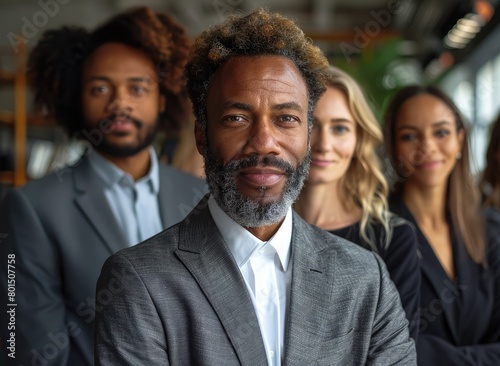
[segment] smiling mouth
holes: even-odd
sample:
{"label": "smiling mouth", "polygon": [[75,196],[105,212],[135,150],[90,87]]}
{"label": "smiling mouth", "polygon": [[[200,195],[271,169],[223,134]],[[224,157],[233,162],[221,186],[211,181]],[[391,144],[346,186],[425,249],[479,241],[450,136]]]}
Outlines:
{"label": "smiling mouth", "polygon": [[325,167],[334,163],[336,162],[331,160],[312,159],[311,160],[311,165],[314,166],[321,167]]}
{"label": "smiling mouth", "polygon": [[416,166],[417,168],[426,169],[431,169],[435,168],[441,164],[441,161],[428,161],[430,162],[425,162],[420,164]]}

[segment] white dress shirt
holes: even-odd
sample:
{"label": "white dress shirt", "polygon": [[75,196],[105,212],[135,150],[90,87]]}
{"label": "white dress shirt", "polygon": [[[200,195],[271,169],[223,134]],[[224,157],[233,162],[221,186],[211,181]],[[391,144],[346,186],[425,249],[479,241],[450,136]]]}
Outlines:
{"label": "white dress shirt", "polygon": [[150,146],[150,168],[148,173],[143,177],[135,181],[132,177],[110,161],[103,157],[94,150],[89,155],[88,159],[91,166],[101,178],[103,181],[103,191],[118,223],[122,229],[128,241],[129,246],[139,243],[163,230],[161,219],[158,199],[159,193],[159,168],[155,150]]}
{"label": "white dress shirt", "polygon": [[280,366],[283,355],[285,322],[288,305],[291,279],[289,267],[292,230],[292,211],[290,207],[281,226],[272,238],[266,242],[260,240],[232,219],[219,206],[211,195],[207,204],[217,227],[230,250],[245,280],[255,310],[266,349],[268,364],[274,366]]}

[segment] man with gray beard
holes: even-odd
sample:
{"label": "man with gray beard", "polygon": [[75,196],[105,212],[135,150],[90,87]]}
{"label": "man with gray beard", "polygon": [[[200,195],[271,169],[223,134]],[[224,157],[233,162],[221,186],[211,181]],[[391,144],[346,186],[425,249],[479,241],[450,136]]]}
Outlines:
{"label": "man with gray beard", "polygon": [[[299,193],[309,169],[309,136],[314,105],[324,90],[323,76],[328,64],[320,50],[312,45],[293,22],[279,15],[258,10],[245,17],[230,17],[225,23],[207,30],[196,40],[186,71],[189,92],[197,119],[195,131],[197,147],[205,160],[205,171],[210,192],[183,221],[135,247],[120,251],[105,262],[97,287],[95,365],[250,365],[416,365],[414,342],[409,338],[408,324],[397,293],[380,258],[374,254],[308,224],[292,211],[291,206]],[[118,272],[126,279],[127,286],[115,287],[112,278]]]}

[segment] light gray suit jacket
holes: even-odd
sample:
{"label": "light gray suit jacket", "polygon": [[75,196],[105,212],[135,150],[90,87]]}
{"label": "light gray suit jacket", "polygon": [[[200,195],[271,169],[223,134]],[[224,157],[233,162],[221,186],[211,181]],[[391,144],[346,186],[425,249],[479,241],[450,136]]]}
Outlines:
{"label": "light gray suit jacket", "polygon": [[[9,336],[5,321],[7,292],[7,257],[9,253],[15,254],[16,288],[16,359],[7,358],[8,365],[67,365],[76,366],[93,364],[94,318],[94,300],[96,283],[103,263],[110,255],[127,246],[124,235],[111,210],[104,195],[102,182],[91,167],[85,157],[78,164],[13,190],[5,197],[0,212],[0,232],[8,237],[0,238],[1,268],[1,330],[4,342]],[[206,193],[205,182],[170,167],[159,165],[160,181],[159,205],[164,229],[183,219]]]}
{"label": "light gray suit jacket", "polygon": [[[97,286],[96,341],[95,365],[243,365],[254,366],[267,364],[265,350],[256,315],[241,273],[211,216],[205,199],[182,222],[135,247],[122,250],[108,259],[103,267]],[[310,225],[294,214],[293,218],[291,294],[285,334],[284,365],[405,365],[416,365],[415,347],[407,328],[407,321],[397,292],[380,257],[358,246]]]}

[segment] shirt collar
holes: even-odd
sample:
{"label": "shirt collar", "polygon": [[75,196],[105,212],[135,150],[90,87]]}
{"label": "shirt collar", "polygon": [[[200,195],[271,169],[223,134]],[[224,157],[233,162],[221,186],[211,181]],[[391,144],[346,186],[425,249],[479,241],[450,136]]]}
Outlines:
{"label": "shirt collar", "polygon": [[[91,166],[108,187],[118,184],[122,179],[126,179],[133,183],[132,177],[106,158],[100,155],[94,148],[88,156],[88,160]],[[158,195],[159,189],[159,171],[158,160],[154,149],[151,145],[149,148],[150,156],[150,167],[149,171],[145,176],[140,178],[136,183],[149,181],[154,193]]]}
{"label": "shirt collar", "polygon": [[289,263],[292,232],[292,210],[289,208],[284,220],[278,230],[269,241],[265,242],[260,240],[243,227],[237,223],[220,208],[211,194],[208,201],[208,206],[215,223],[228,247],[240,268],[245,264],[255,251],[266,245],[272,245],[276,251],[280,260],[283,270],[286,271]]}

